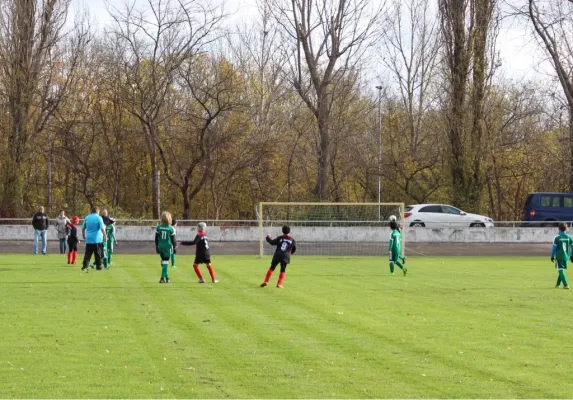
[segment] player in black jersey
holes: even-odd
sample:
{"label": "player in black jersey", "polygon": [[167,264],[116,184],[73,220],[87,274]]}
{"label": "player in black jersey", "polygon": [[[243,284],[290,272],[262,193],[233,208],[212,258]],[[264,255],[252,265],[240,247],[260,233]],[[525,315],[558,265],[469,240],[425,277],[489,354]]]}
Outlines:
{"label": "player in black jersey", "polygon": [[205,231],[206,227],[206,223],[202,222],[198,224],[198,231],[196,236],[193,241],[184,241],[179,243],[182,245],[196,245],[196,255],[193,267],[199,279],[199,283],[205,283],[202,273],[199,267],[199,264],[207,264],[207,268],[211,277],[213,283],[218,283],[211,262],[210,255],[208,238]]}
{"label": "player in black jersey", "polygon": [[290,234],[290,227],[283,225],[282,230],[283,235],[279,236],[275,239],[271,239],[271,234],[267,235],[266,240],[269,244],[276,246],[276,249],[271,264],[270,268],[267,272],[264,282],[260,286],[265,288],[271,278],[276,266],[280,264],[281,270],[276,288],[283,288],[283,284],[286,274],[286,268],[290,261],[290,256],[296,252],[296,243],[294,238]]}

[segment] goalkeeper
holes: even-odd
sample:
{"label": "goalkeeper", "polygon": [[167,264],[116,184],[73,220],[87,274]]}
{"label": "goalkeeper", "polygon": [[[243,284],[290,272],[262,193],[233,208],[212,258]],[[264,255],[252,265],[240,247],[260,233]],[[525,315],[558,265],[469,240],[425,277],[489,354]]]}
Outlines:
{"label": "goalkeeper", "polygon": [[407,273],[407,268],[402,264],[405,263],[405,258],[401,254],[401,232],[396,221],[391,221],[390,224],[391,232],[388,250],[389,250],[389,262],[390,274],[394,276],[394,269],[396,264],[402,270],[404,275],[408,274]]}
{"label": "goalkeeper", "polygon": [[567,266],[569,260],[573,261],[573,252],[571,251],[573,246],[573,237],[567,234],[567,223],[559,223],[559,234],[554,238],[551,255],[551,261],[555,262],[555,266],[558,271],[558,276],[555,288],[559,288],[562,282],[564,289],[569,289],[567,278],[565,273]]}

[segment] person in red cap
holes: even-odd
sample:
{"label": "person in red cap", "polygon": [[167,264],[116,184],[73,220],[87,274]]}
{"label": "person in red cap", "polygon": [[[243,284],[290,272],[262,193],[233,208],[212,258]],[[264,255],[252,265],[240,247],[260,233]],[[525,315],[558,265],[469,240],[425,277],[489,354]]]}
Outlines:
{"label": "person in red cap", "polygon": [[67,240],[68,246],[68,264],[76,264],[77,254],[77,250],[78,252],[77,246],[79,242],[77,226],[80,221],[78,216],[74,216],[72,219],[71,224],[68,224],[68,236]]}

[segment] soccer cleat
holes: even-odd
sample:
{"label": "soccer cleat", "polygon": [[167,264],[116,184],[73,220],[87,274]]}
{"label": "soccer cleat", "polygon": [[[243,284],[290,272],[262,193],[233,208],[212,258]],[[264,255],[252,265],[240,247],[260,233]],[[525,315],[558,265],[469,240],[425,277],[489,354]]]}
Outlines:
{"label": "soccer cleat", "polygon": [[559,289],[560,287],[560,285],[556,285],[555,288],[555,289]]}
{"label": "soccer cleat", "polygon": [[212,283],[218,283],[220,282],[216,279],[214,279],[213,278]]}
{"label": "soccer cleat", "polygon": [[264,282],[260,284],[260,287],[264,287],[268,285],[268,283],[266,282]]}
{"label": "soccer cleat", "polygon": [[161,278],[159,282],[160,283],[165,283],[165,282],[164,278]]}
{"label": "soccer cleat", "polygon": [[403,274],[405,277],[407,273],[407,269],[405,266],[403,270]]}
{"label": "soccer cleat", "polygon": [[568,290],[569,288],[570,290],[569,286],[564,286],[563,288]]}
{"label": "soccer cleat", "polygon": [[88,272],[88,268],[86,267],[82,267],[81,270],[82,271],[86,273]]}
{"label": "soccer cleat", "polygon": [[278,285],[275,287],[280,288],[282,289],[284,287],[282,285]]}
{"label": "soccer cleat", "polygon": [[165,281],[165,283],[171,283],[171,281],[168,277]]}
{"label": "soccer cleat", "polygon": [[393,271],[392,273],[391,271],[390,276],[394,276],[395,275]]}
{"label": "soccer cleat", "polygon": [[200,284],[206,283],[205,282],[204,278],[200,278],[198,282]]}
{"label": "soccer cleat", "polygon": [[408,258],[404,257],[401,259],[403,260],[402,263],[405,264],[407,259]]}
{"label": "soccer cleat", "polygon": [[171,268],[176,268],[176,265],[171,265]]}

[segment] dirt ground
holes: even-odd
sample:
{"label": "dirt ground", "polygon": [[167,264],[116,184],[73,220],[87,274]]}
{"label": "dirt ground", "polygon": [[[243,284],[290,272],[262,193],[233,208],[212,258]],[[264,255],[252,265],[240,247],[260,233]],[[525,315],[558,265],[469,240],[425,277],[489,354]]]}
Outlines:
{"label": "dirt ground", "polygon": [[[408,243],[406,249],[406,254],[410,256],[549,256],[551,248],[551,244],[523,243],[516,244],[498,243],[463,244],[455,243],[450,244],[440,243]],[[298,255],[316,255],[321,253],[335,256],[352,255],[386,255],[385,245],[381,246],[355,243],[351,244],[346,243],[343,248],[330,244],[298,243]],[[259,242],[211,242],[211,255],[251,255],[255,256],[259,254]],[[154,244],[150,242],[120,242],[113,254],[155,254]],[[0,254],[31,254],[33,249],[33,242],[18,242],[0,241]],[[48,241],[48,254],[58,253],[58,243],[54,241]],[[194,247],[180,247],[176,253],[184,255],[190,255],[194,253]],[[265,244],[265,250],[271,255],[273,248]],[[79,251],[84,252],[83,242],[80,246]]]}

